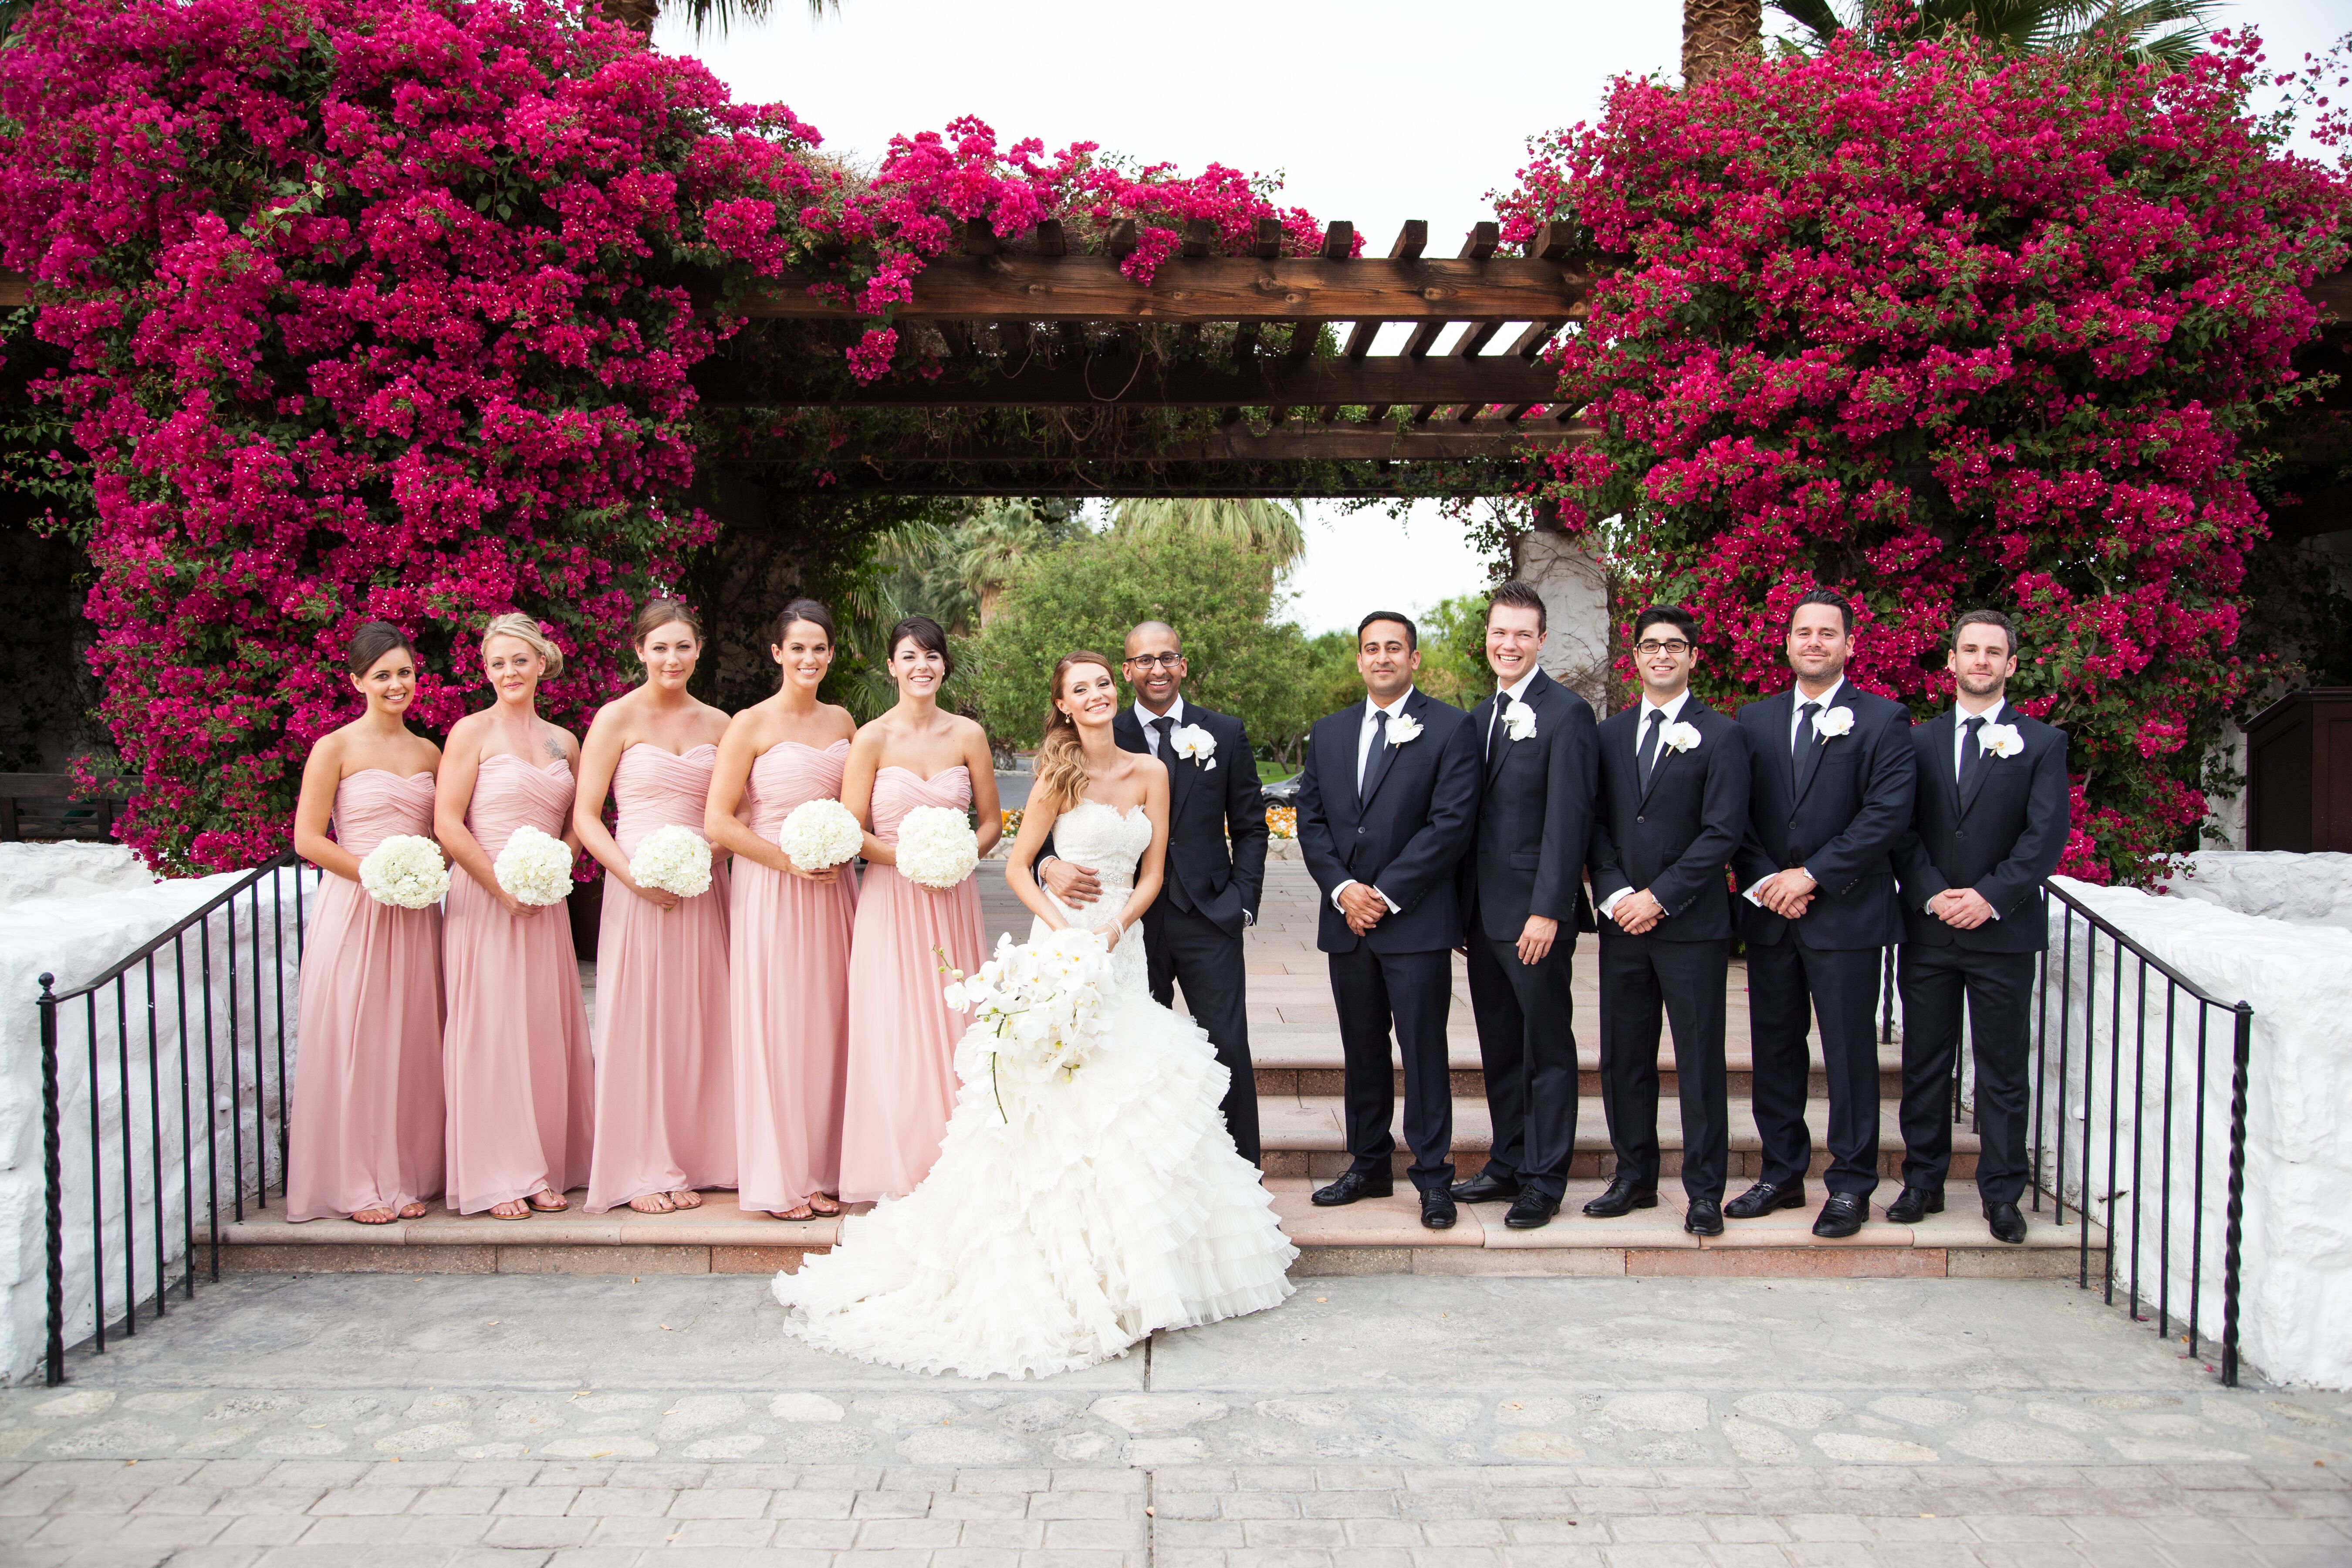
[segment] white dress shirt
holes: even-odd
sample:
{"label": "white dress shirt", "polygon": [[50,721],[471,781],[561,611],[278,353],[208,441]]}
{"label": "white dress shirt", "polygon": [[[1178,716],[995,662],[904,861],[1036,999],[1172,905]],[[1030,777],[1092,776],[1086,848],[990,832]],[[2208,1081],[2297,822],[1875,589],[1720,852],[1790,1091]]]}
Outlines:
{"label": "white dress shirt", "polygon": [[[1653,712],[1663,713],[1658,746],[1663,751],[1664,728],[1677,722],[1679,714],[1689,700],[1689,690],[1687,687],[1662,706],[1652,700],[1644,689],[1635,731],[1635,743],[1637,755]],[[1603,918],[1610,917],[1618,902],[1635,889],[1626,888],[1618,889],[1601,903],[1599,911]]]}
{"label": "white dress shirt", "polygon": [[1174,721],[1174,728],[1181,728],[1184,722],[1185,705],[1180,691],[1165,715],[1155,715],[1138,700],[1131,710],[1143,730],[1147,746],[1152,755],[1158,757],[1160,753],[1160,732],[1153,727],[1157,719],[1166,717]]}
{"label": "white dress shirt", "polygon": [[[1808,719],[1802,710],[1807,703],[1819,704],[1811,718],[1818,719],[1829,712],[1843,682],[1842,675],[1820,697],[1809,697],[1800,689],[1792,689],[1792,715],[1789,738],[1790,751],[1793,755],[1799,738],[1801,726]],[[1758,883],[1744,890],[1742,896],[1758,907],[1765,907],[1757,893],[1765,880],[1760,879]],[[1819,884],[1807,868],[1806,875]]]}
{"label": "white dress shirt", "polygon": [[[1368,696],[1360,714],[1357,754],[1356,784],[1360,796],[1369,766],[1375,738],[1381,734],[1381,727],[1376,724],[1374,714],[1386,713],[1391,727],[1402,714],[1414,689],[1411,685],[1389,704],[1381,704]],[[1340,894],[1357,882],[1350,878],[1334,889],[1330,896],[1334,907],[1343,909],[1339,902]],[[1391,913],[1402,913],[1402,907],[1375,886],[1373,889],[1387,903]]]}
{"label": "white dress shirt", "polygon": [[[1969,718],[1982,717],[1988,725],[1998,722],[2005,704],[2002,699],[1996,698],[1981,715],[1970,713],[1957,701],[1953,714],[1954,743],[1954,776],[1957,783],[1965,760],[1965,749],[1968,738],[1966,723]],[[1929,900],[1922,908],[1927,913],[1934,914],[1933,900]],[[1993,910],[1992,918],[1998,921],[2000,917],[1998,910]],[[1979,746],[1983,746],[1981,727],[1979,732]]]}
{"label": "white dress shirt", "polygon": [[[1497,705],[1497,713],[1507,709],[1510,703],[1524,701],[1525,691],[1540,670],[1538,666],[1513,685],[1500,689],[1500,700]],[[1491,749],[1496,724],[1491,714],[1486,733],[1482,738],[1482,756],[1491,757]]]}

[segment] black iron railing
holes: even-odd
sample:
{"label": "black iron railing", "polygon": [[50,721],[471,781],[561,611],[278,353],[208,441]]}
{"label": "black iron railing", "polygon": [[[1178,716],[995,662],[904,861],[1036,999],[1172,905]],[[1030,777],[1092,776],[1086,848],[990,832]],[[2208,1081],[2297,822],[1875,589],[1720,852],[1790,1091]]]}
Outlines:
{"label": "black iron railing", "polygon": [[[90,1336],[94,1352],[104,1353],[109,1332],[135,1335],[143,1296],[161,1318],[174,1283],[194,1295],[200,1243],[210,1250],[204,1270],[218,1280],[224,1207],[242,1220],[248,1204],[262,1208],[285,1173],[292,983],[288,954],[299,964],[304,938],[306,894],[319,875],[289,853],[251,872],[93,979],[60,993],[45,973],[38,999],[43,1095],[47,1301],[47,1383],[63,1382],[68,1326],[68,1218],[90,1237]],[[68,1180],[62,1073],[78,1065],[88,1069],[88,1190]],[[109,1318],[109,1261],[120,1259],[119,1321]],[[151,1215],[142,1224],[142,1177]]]}

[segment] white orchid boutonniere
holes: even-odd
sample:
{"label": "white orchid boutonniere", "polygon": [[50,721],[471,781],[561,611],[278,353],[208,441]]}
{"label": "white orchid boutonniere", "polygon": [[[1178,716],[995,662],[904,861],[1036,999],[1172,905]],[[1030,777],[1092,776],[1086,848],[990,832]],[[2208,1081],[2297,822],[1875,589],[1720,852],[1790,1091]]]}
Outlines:
{"label": "white orchid boutonniere", "polygon": [[1665,726],[1660,736],[1661,743],[1675,752],[1686,752],[1697,748],[1701,742],[1701,733],[1695,725],[1686,721],[1678,721]]}
{"label": "white orchid boutonniere", "polygon": [[1517,699],[1513,699],[1508,701],[1504,713],[1504,721],[1508,739],[1516,742],[1534,737],[1537,733],[1537,715],[1531,706]]}
{"label": "white orchid boutonniere", "polygon": [[1854,718],[1852,710],[1842,706],[1815,715],[1812,722],[1816,733],[1823,742],[1848,734],[1853,729]]}
{"label": "white orchid boutonniere", "polygon": [[1423,732],[1423,725],[1408,714],[1399,713],[1387,727],[1387,743],[1392,747],[1402,745],[1419,737]]}
{"label": "white orchid boutonniere", "polygon": [[1200,761],[1203,772],[1213,771],[1216,765],[1213,755],[1216,749],[1215,738],[1201,726],[1187,724],[1180,726],[1173,731],[1171,740],[1178,756]]}
{"label": "white orchid boutonniere", "polygon": [[2011,758],[2021,754],[2024,748],[2021,732],[2015,726],[2005,724],[1987,724],[1979,731],[1980,751],[2000,758]]}

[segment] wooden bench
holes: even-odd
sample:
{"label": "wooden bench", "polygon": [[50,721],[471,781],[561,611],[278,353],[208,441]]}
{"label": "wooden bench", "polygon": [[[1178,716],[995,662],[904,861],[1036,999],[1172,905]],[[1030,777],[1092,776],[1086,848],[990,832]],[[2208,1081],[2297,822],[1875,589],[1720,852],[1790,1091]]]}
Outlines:
{"label": "wooden bench", "polygon": [[72,775],[58,773],[0,773],[0,842],[77,840],[111,842],[119,800],[112,793],[85,794]]}

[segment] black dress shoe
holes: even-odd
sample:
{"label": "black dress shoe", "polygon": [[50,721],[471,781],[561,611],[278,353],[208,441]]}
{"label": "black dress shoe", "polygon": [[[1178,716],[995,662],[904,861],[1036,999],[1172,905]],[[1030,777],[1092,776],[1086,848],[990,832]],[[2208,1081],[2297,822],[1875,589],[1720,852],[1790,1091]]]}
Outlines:
{"label": "black dress shoe", "polygon": [[1370,1197],[1385,1197],[1392,1194],[1392,1177],[1388,1172],[1366,1173],[1350,1170],[1332,1183],[1312,1193],[1311,1201],[1317,1206],[1339,1206]]}
{"label": "black dress shoe", "polygon": [[1483,1170],[1478,1175],[1453,1186],[1450,1194],[1459,1203],[1473,1203],[1512,1200],[1519,1195],[1521,1189],[1517,1180],[1505,1180]]}
{"label": "black dress shoe", "polygon": [[1984,1205],[1984,1213],[1990,1233],[1995,1239],[2011,1245],[2023,1244],[2028,1229],[2016,1203],[1989,1203]]}
{"label": "black dress shoe", "polygon": [[1942,1192],[1906,1185],[1893,1205],[1889,1206],[1886,1216],[1890,1222],[1908,1225],[1920,1223],[1927,1215],[1943,1213],[1945,1205]]}
{"label": "black dress shoe", "polygon": [[1777,1210],[1801,1208],[1807,1205],[1802,1182],[1784,1185],[1759,1181],[1739,1196],[1723,1207],[1727,1217],[1745,1219],[1754,1218]]}
{"label": "black dress shoe", "polygon": [[1515,1229],[1530,1229],[1543,1227],[1559,1210],[1560,1201],[1531,1189],[1522,1191],[1507,1211],[1505,1221],[1507,1227]]}
{"label": "black dress shoe", "polygon": [[1615,1176],[1603,1194],[1583,1205],[1583,1213],[1588,1216],[1601,1218],[1618,1217],[1638,1208],[1654,1208],[1659,1204],[1655,1186],[1640,1186],[1631,1176],[1621,1173]]}
{"label": "black dress shoe", "polygon": [[1867,1218],[1867,1202],[1863,1196],[1848,1194],[1832,1194],[1826,1200],[1812,1226],[1813,1235],[1828,1238],[1842,1238],[1855,1235]]}
{"label": "black dress shoe", "polygon": [[1444,1186],[1421,1192],[1422,1223],[1426,1229],[1440,1230],[1454,1227],[1458,1218],[1456,1205],[1449,1190]]}
{"label": "black dress shoe", "polygon": [[1718,1236],[1724,1232],[1723,1212],[1719,1201],[1710,1198],[1694,1198],[1689,1201],[1684,1228],[1689,1233],[1700,1236]]}

